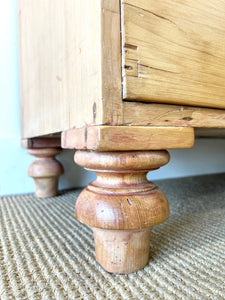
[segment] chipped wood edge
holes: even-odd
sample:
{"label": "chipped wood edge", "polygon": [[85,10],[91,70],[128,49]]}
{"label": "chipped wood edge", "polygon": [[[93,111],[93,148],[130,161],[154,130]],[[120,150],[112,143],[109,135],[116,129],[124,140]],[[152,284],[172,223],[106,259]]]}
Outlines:
{"label": "chipped wood edge", "polygon": [[100,151],[121,151],[144,150],[180,149],[191,148],[193,147],[195,138],[193,128],[177,127],[156,127],[134,126],[93,126],[91,127],[85,127],[77,129],[73,129],[62,132],[62,148],[71,149],[91,150]]}

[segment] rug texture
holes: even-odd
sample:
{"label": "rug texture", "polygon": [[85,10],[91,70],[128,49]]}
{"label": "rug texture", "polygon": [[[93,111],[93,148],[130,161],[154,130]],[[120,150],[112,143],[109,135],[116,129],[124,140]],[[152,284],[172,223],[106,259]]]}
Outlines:
{"label": "rug texture", "polygon": [[38,199],[32,194],[0,197],[0,298],[4,300],[13,299],[145,299],[225,299],[225,173],[220,175],[206,176],[169,180],[157,182],[169,199],[171,214],[169,220],[162,224],[154,227],[151,239],[150,256],[149,264],[142,270],[128,275],[121,275],[109,274],[101,268],[95,260],[93,237],[91,229],[79,223],[74,217],[74,205],[80,190],[67,191],[54,198]]}

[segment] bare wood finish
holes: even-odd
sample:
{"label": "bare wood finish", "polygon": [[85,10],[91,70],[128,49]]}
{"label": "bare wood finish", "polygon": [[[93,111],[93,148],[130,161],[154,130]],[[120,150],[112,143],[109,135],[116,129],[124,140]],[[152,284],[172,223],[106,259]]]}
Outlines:
{"label": "bare wood finish", "polygon": [[21,103],[21,126],[23,138],[35,137],[61,131],[75,126],[80,127],[86,124],[118,124],[122,123],[121,70],[120,19],[120,9],[119,0],[75,0],[44,0],[34,1],[18,0],[19,26],[20,81]]}
{"label": "bare wood finish", "polygon": [[166,0],[122,0],[123,24],[122,22],[123,38],[123,94],[124,98],[129,100],[159,102],[221,108],[225,108],[225,102],[224,98],[225,92],[225,21],[224,17],[225,9],[225,2],[219,0],[209,1],[201,0],[197,1],[193,0],[186,1]]}
{"label": "bare wood finish", "polygon": [[186,148],[192,148],[194,143],[194,132],[193,128],[165,127],[155,127],[133,126],[95,126],[89,127],[69,130],[62,133],[62,148],[73,149],[84,149],[100,151],[118,151],[141,150],[158,150],[163,149]]}
{"label": "bare wood finish", "polygon": [[[146,175],[149,170],[154,170],[169,162],[169,152],[158,150],[190,148],[194,145],[194,127],[225,127],[225,115],[224,110],[189,107],[200,106],[219,108],[225,108],[225,17],[225,2],[218,0],[211,1],[195,0],[180,1],[172,0],[40,0],[33,1],[18,0],[19,18],[19,42],[22,145],[29,149],[28,153],[35,156],[36,160],[29,168],[28,173],[35,181],[37,197],[48,197],[57,195],[58,178],[63,172],[62,165],[54,158],[60,151],[60,139],[55,133],[61,134],[62,148],[87,150],[75,152],[75,162],[82,166],[97,173],[97,180],[86,187],[81,193],[76,203],[75,216],[82,222],[92,227],[94,235],[97,261],[109,272],[122,273],[129,273],[143,268],[148,263],[150,236],[152,227],[165,221],[169,215],[168,202],[163,192],[154,184],[147,181]],[[173,104],[177,105],[141,103],[141,101]]]}
{"label": "bare wood finish", "polygon": [[117,125],[122,124],[123,120],[123,112],[122,89],[122,85],[121,80],[122,76],[121,71],[121,25],[120,0],[101,0],[101,20],[101,65],[102,69],[101,74],[101,89],[100,102],[102,107],[96,112],[101,115],[101,121],[97,124],[108,124]]}
{"label": "bare wood finish", "polygon": [[59,176],[63,174],[63,168],[61,164],[54,157],[62,151],[58,148],[41,148],[39,149],[29,149],[27,152],[31,155],[35,156],[35,160],[29,167],[28,171],[28,175],[34,179],[35,186],[35,190],[37,197],[43,198],[56,196],[58,192],[58,182]]}
{"label": "bare wood finish", "polygon": [[148,262],[150,234],[152,226],[159,224],[166,220],[169,215],[169,208],[167,199],[161,190],[152,183],[147,181],[146,175],[149,170],[154,170],[169,162],[169,155],[167,151],[142,151],[120,152],[107,152],[77,151],[75,155],[75,162],[89,170],[97,172],[97,180],[86,187],[81,193],[76,203],[75,211],[75,215],[79,221],[93,227],[97,260],[107,271],[115,273],[128,273],[133,272],[144,267]]}
{"label": "bare wood finish", "polygon": [[109,230],[111,231],[97,228],[93,228],[94,240],[95,241],[96,259],[101,266],[106,270],[113,273],[130,273],[138,270],[144,268],[147,264],[149,260],[149,251],[150,237],[152,228],[150,227],[139,230]]}
{"label": "bare wood finish", "polygon": [[[224,39],[220,38],[223,32],[224,18],[220,18],[224,5],[215,0],[214,5],[200,1],[189,0],[189,6],[174,0],[168,1],[122,0],[123,24],[120,24],[120,0],[114,0],[76,0],[57,0],[53,3],[49,0],[31,1],[19,0],[19,36],[21,103],[21,118],[22,138],[27,139],[75,128],[87,127],[87,134],[92,131],[98,135],[102,133],[95,129],[88,129],[92,125],[135,125],[183,127],[224,127],[223,111],[214,111],[188,108],[178,112],[167,112],[167,107],[146,106],[122,101],[121,62],[121,49],[124,50],[124,73],[127,79],[132,81],[130,87],[150,96],[149,100],[183,103],[183,96],[188,97],[188,104],[222,107],[224,100],[218,100],[218,93],[224,96],[223,75]],[[179,74],[170,73],[170,68],[182,70]],[[142,97],[136,98],[136,92],[132,93],[132,100],[139,101]],[[123,44],[121,47],[120,34],[121,27],[123,32]],[[168,76],[175,76],[172,81],[167,82]],[[89,149],[100,149],[92,144]],[[128,86],[125,78],[124,85],[125,91]],[[83,140],[83,129],[79,129]],[[195,37],[201,32],[200,39]],[[189,49],[194,42],[195,48]],[[149,75],[152,81],[149,86]],[[196,76],[201,76],[198,82]],[[184,44],[178,45],[179,40]],[[178,108],[171,106],[171,110]],[[193,94],[192,83],[195,89]],[[145,71],[140,73],[142,67]],[[164,99],[165,94],[168,99]],[[104,134],[108,129],[104,129]]]}
{"label": "bare wood finish", "polygon": [[49,0],[32,1],[20,0],[18,2],[19,40],[19,54],[20,76],[21,119],[21,124],[22,138],[33,137],[59,131],[63,128],[69,128],[69,106],[67,102],[69,98],[74,98],[71,89],[74,79],[71,75],[71,68],[75,68],[73,59],[71,61],[71,51],[68,52],[67,45],[72,45],[76,34],[71,31],[75,26],[74,9],[72,1],[63,1],[57,0],[53,2]]}
{"label": "bare wood finish", "polygon": [[209,128],[218,127],[225,128],[225,110],[211,109],[206,108],[192,107],[177,105],[155,104],[146,103],[128,102],[124,102],[124,125],[159,126],[166,126],[189,127],[204,127]]}

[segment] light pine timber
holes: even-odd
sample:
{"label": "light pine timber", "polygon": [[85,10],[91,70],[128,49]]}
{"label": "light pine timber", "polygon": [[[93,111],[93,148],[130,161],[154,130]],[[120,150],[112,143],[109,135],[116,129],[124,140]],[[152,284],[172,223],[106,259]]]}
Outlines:
{"label": "light pine timber", "polygon": [[34,1],[18,0],[19,42],[20,89],[21,107],[21,124],[22,138],[30,138],[62,131],[74,126],[79,127],[89,124],[121,124],[123,115],[122,110],[121,60],[120,15],[120,0],[54,0],[42,0]]}
{"label": "light pine timber", "polygon": [[213,109],[175,105],[158,104],[146,103],[128,102],[124,101],[124,125],[161,126],[193,127],[211,128],[216,127],[225,128],[225,110]]}
{"label": "light pine timber", "polygon": [[102,83],[100,101],[102,108],[99,109],[98,113],[100,113],[102,119],[98,124],[106,124],[117,125],[122,124],[123,120],[123,109],[122,92],[121,51],[121,21],[120,4],[120,0],[102,0],[98,2],[101,3],[101,64],[102,68],[101,77],[101,85]]}
{"label": "light pine timber", "polygon": [[220,0],[209,1],[199,0],[178,1],[174,0],[122,0],[122,40],[123,62],[123,98],[135,101],[145,101],[220,108],[225,108],[225,36],[225,2]]}
{"label": "light pine timber", "polygon": [[147,181],[146,177],[148,170],[154,170],[168,163],[170,157],[168,151],[153,151],[107,152],[85,151],[77,151],[75,154],[75,162],[80,165],[89,170],[95,171],[97,175],[97,179],[86,187],[80,194],[76,203],[75,212],[76,218],[81,222],[92,227],[94,235],[96,254],[96,258],[102,267],[109,272],[116,273],[129,273],[134,272],[144,267],[148,262],[149,257],[150,235],[152,227],[165,221],[169,216],[169,209],[168,202],[163,192],[154,184]]}
{"label": "light pine timber", "polygon": [[62,132],[61,144],[62,148],[73,149],[104,151],[114,151],[137,150],[151,150],[192,148],[194,143],[194,128],[176,127],[161,127],[127,126],[93,126],[91,127],[86,127],[77,129],[73,129]]}
{"label": "light pine timber", "polygon": [[27,151],[30,155],[35,156],[35,161],[29,166],[28,171],[28,175],[34,179],[35,187],[35,192],[38,197],[42,198],[49,197],[53,197],[57,195],[58,191],[58,182],[59,176],[63,174],[64,170],[60,162],[55,159],[55,156],[61,152],[61,149],[57,148],[36,148],[32,149],[28,149]]}

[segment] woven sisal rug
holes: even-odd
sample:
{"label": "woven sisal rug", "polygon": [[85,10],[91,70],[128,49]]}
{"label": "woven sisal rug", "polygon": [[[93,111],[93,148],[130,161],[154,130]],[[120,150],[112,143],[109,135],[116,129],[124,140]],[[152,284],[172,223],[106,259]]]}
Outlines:
{"label": "woven sisal rug", "polygon": [[154,227],[151,239],[150,258],[149,264],[142,270],[129,275],[116,275],[105,272],[96,262],[94,256],[94,245],[91,230],[74,219],[74,205],[80,190],[68,191],[55,198],[38,199],[33,195],[6,196],[0,198],[0,298],[4,300],[13,299],[134,299],[225,299],[225,174],[217,175],[161,181],[157,183],[165,192],[170,202],[171,218],[163,224]]}

